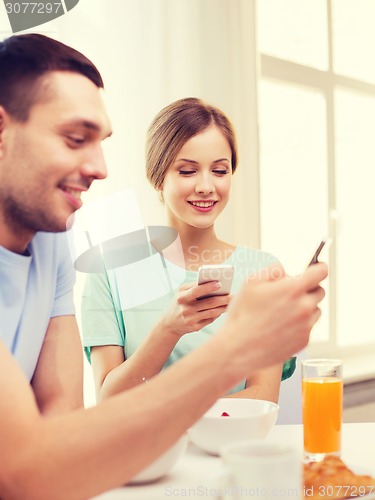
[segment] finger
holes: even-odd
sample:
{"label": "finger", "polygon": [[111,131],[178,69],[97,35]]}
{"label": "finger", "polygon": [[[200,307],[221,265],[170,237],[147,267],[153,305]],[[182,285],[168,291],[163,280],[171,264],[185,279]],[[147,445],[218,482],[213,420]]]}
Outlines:
{"label": "finger", "polygon": [[221,306],[216,308],[203,311],[200,312],[197,317],[198,322],[202,321],[203,320],[213,320],[217,318],[226,311],[227,307],[228,306]]}
{"label": "finger", "polygon": [[320,286],[310,292],[308,292],[316,304],[320,303],[324,298],[325,296],[325,290]]}
{"label": "finger", "polygon": [[312,292],[307,292],[302,295],[298,300],[296,304],[296,308],[297,314],[299,319],[304,320],[304,319],[310,322],[311,317],[318,310],[318,305],[325,295],[324,288],[319,287]]}
{"label": "finger", "polygon": [[310,322],[310,328],[312,328],[319,319],[321,315],[321,310],[317,307],[313,312],[311,315]]}
{"label": "finger", "polygon": [[188,290],[196,286],[196,282],[189,282],[184,284],[179,287],[179,291],[183,291]]}
{"label": "finger", "polygon": [[217,296],[205,298],[195,302],[197,302],[196,308],[197,307],[197,312],[218,308],[216,307],[226,306],[230,303],[231,295],[223,295],[221,296]]}
{"label": "finger", "polygon": [[319,283],[325,279],[328,275],[328,266],[324,263],[318,263],[311,266],[310,265],[301,277],[301,286],[303,290],[307,291],[311,291],[319,287]]}
{"label": "finger", "polygon": [[320,282],[324,280],[328,275],[328,266],[324,263],[318,263],[311,266],[309,266],[302,275],[298,276],[287,277],[280,281],[280,286],[284,286],[289,287],[292,282],[294,289],[294,291],[298,293],[304,293],[313,291],[319,287]]}
{"label": "finger", "polygon": [[197,285],[190,290],[192,300],[193,299],[197,299],[201,297],[209,294],[220,289],[221,285],[222,284],[218,281],[213,281]]}

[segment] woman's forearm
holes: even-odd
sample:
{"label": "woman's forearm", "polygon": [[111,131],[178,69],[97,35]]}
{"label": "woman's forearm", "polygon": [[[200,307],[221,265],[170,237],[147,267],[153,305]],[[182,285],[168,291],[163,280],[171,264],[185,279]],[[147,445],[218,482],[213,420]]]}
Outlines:
{"label": "woman's forearm", "polygon": [[272,367],[261,371],[246,380],[246,388],[240,391],[228,395],[225,397],[236,398],[246,398],[266,400],[278,403],[282,371],[283,364],[279,364]]}
{"label": "woman's forearm", "polygon": [[104,399],[115,394],[122,392],[150,379],[161,371],[179,339],[178,335],[168,329],[163,320],[161,319],[134,353],[125,361],[111,370],[104,379],[101,386],[99,394],[100,399]]}

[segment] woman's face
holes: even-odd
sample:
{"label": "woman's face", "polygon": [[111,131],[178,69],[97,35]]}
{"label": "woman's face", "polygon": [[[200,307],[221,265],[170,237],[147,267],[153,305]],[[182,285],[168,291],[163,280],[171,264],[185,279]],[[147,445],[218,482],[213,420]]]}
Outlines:
{"label": "woman's face", "polygon": [[212,125],[186,142],[178,153],[174,162],[168,169],[163,183],[162,190],[164,201],[168,214],[169,223],[175,227],[184,224],[203,229],[212,226],[218,216],[226,206],[229,199],[231,185],[232,171],[231,159],[232,155],[230,146],[226,138],[217,126]]}

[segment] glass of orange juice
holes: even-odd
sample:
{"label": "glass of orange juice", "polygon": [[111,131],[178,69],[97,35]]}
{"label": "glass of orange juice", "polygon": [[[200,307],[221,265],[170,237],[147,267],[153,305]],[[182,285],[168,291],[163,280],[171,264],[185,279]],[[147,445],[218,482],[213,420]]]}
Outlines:
{"label": "glass of orange juice", "polygon": [[322,461],[326,455],[333,454],[339,456],[341,449],[341,432],[343,401],[342,361],[335,359],[310,359],[302,361],[302,397],[304,441],[304,461]]}

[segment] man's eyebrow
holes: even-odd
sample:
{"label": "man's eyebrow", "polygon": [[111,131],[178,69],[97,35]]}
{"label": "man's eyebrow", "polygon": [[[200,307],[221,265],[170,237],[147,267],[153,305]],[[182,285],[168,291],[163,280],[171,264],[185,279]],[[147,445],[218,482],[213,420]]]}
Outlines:
{"label": "man's eyebrow", "polygon": [[[101,133],[104,130],[97,123],[90,120],[82,119],[74,119],[69,121],[66,125],[71,126],[77,126],[85,128],[92,131]],[[113,130],[109,130],[105,137],[107,138],[111,136],[113,132],[111,131]]]}

